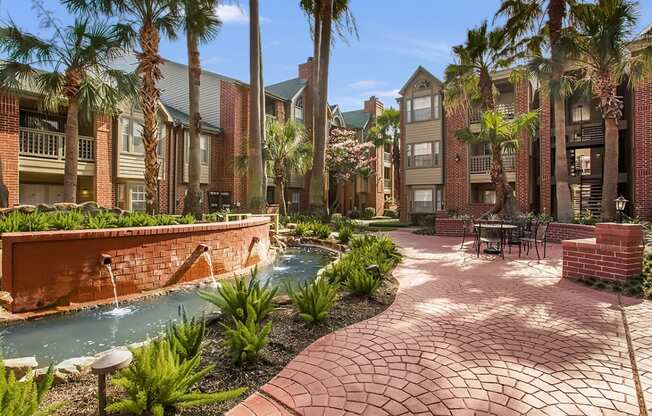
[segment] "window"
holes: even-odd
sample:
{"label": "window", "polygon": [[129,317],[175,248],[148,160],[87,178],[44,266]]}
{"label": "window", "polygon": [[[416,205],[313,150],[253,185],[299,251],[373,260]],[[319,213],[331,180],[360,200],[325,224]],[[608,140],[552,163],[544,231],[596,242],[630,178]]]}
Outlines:
{"label": "window", "polygon": [[[203,165],[209,165],[209,136],[201,134],[199,135],[200,141],[200,163]],[[184,134],[184,161],[187,165],[189,162],[190,148],[190,144],[189,131],[185,129]]]}
{"label": "window", "polygon": [[407,163],[408,167],[416,168],[421,167],[432,167],[439,166],[440,162],[441,143],[439,140],[434,142],[428,142],[412,144],[408,145],[408,156]]}
{"label": "window", "polygon": [[130,123],[128,119],[122,118],[120,119],[122,128],[121,127],[122,145],[122,150],[128,152],[130,148]]}
{"label": "window", "polygon": [[434,106],[434,119],[440,119],[441,117],[441,96],[439,95],[435,95],[433,96]]}
{"label": "window", "polygon": [[408,99],[405,102],[405,106],[406,120],[407,122],[411,122],[412,120],[412,100]]}
{"label": "window", "polygon": [[209,161],[209,137],[204,135],[200,135],[200,152],[201,156],[200,159],[202,164],[207,165],[208,165]]}
{"label": "window", "polygon": [[303,121],[304,117],[303,111],[304,111],[303,97],[298,97],[295,103],[295,118],[300,121]]}
{"label": "window", "polygon": [[434,212],[433,193],[433,189],[416,189],[413,193],[413,202],[412,206],[413,212]]}
{"label": "window", "polygon": [[144,212],[146,208],[145,187],[143,184],[130,185],[130,189],[131,211],[139,211]]}
{"label": "window", "polygon": [[482,196],[482,200],[481,202],[485,204],[495,204],[496,202],[496,194],[495,190],[484,190]]}
{"label": "window", "polygon": [[143,128],[142,124],[138,123],[134,123],[133,128],[133,139],[131,151],[135,153],[144,153],[143,134]]}
{"label": "window", "polygon": [[265,105],[265,109],[266,115],[272,116],[275,117],[277,116],[276,105],[276,101],[270,100],[266,100]]}
{"label": "window", "polygon": [[577,123],[578,122],[589,121],[591,117],[590,105],[585,103],[583,104],[579,104],[572,107],[572,121]]}
{"label": "window", "polygon": [[413,99],[413,113],[414,121],[419,121],[428,120],[432,118],[432,99],[431,95],[426,97],[419,97]]}
{"label": "window", "polygon": [[[122,147],[121,151],[124,152],[139,154],[144,154],[145,150],[143,138],[143,128],[142,121],[140,120],[128,117],[120,117],[119,121],[120,123],[120,138]],[[157,137],[158,142],[157,147],[157,153],[161,158],[163,155],[164,144],[165,136],[165,128],[162,124],[158,124]]]}

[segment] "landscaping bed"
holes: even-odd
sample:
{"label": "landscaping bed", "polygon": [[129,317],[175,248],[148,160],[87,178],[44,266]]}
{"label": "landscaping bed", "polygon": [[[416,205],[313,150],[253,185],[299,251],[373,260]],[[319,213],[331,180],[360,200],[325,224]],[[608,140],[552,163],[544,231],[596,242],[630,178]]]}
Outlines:
{"label": "landscaping bed", "polygon": [[[317,339],[334,331],[378,315],[390,306],[394,299],[398,286],[397,282],[391,275],[386,277],[378,291],[370,299],[343,293],[330,311],[328,316],[321,324],[312,326],[300,319],[291,305],[283,305],[269,315],[274,327],[270,334],[270,342],[260,353],[258,361],[242,367],[231,362],[228,349],[224,344],[224,335],[219,319],[209,322],[202,359],[202,365],[216,364],[215,369],[197,385],[200,391],[220,391],[242,387],[248,389],[241,396],[225,402],[184,410],[181,415],[220,415],[240,402],[272,378],[300,352]],[[78,380],[55,386],[48,396],[46,403],[67,402],[59,414],[75,416],[88,416],[96,414],[96,401],[97,381],[95,376],[88,375]],[[117,397],[121,393],[109,383],[108,396]]]}

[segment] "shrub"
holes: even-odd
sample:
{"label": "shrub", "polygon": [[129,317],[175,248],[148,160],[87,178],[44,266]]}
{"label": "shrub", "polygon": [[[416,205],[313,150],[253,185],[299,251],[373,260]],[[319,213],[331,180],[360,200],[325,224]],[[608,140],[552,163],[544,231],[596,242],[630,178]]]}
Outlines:
{"label": "shrub", "polygon": [[54,368],[50,367],[40,383],[36,383],[33,378],[27,376],[26,381],[17,381],[13,371],[7,371],[4,366],[3,361],[0,356],[0,416],[42,416],[53,415],[62,406],[59,403],[51,405],[39,410],[40,406],[50,389],[52,385],[54,377]]}
{"label": "shrub", "polygon": [[86,227],[92,229],[97,229],[114,228],[117,221],[114,214],[107,212],[100,212],[100,213],[86,217]]}
{"label": "shrub", "polygon": [[338,234],[338,239],[341,243],[346,244],[347,244],[353,235],[353,231],[352,228],[348,227],[341,227]]}
{"label": "shrub", "polygon": [[51,229],[47,214],[38,211],[31,213],[25,214],[21,214],[20,219],[19,227],[19,231],[25,232],[44,231]]}
{"label": "shrub", "polygon": [[385,209],[384,212],[385,215],[396,220],[399,216],[398,210],[392,209]]}
{"label": "shrub", "polygon": [[230,391],[211,393],[204,393],[193,390],[194,385],[205,377],[215,366],[211,365],[199,370],[201,354],[184,361],[179,358],[166,338],[152,342],[142,347],[131,350],[134,357],[133,363],[128,367],[122,370],[112,380],[113,384],[124,389],[126,394],[126,398],[120,399],[107,406],[107,411],[112,412],[139,415],[153,415],[162,416],[166,414],[172,414],[180,409],[201,406],[230,399],[241,395],[246,389],[242,388]]}
{"label": "shrub", "polygon": [[330,236],[332,230],[331,229],[328,225],[324,224],[316,223],[312,223],[310,229],[311,227],[311,234],[316,237],[322,239],[328,239]]}
{"label": "shrub", "polygon": [[310,233],[310,227],[308,223],[298,223],[295,228],[293,233],[294,235],[299,237],[308,236]]}
{"label": "shrub", "polygon": [[364,207],[363,213],[362,215],[364,219],[369,219],[373,218],[376,214],[376,212],[375,208],[371,207],[366,207],[365,209]]}
{"label": "shrub", "polygon": [[[573,217],[572,223],[579,224],[590,225],[594,225],[598,223],[598,218],[594,217],[593,213],[588,209],[586,209],[580,214],[574,218]],[[538,217],[542,217],[540,216],[546,214],[542,214]]]}
{"label": "shrub", "polygon": [[139,212],[132,212],[130,213],[125,213],[117,217],[116,222],[117,227],[139,227],[152,226],[157,225],[153,217],[145,213]]}
{"label": "shrub", "polygon": [[214,304],[223,312],[234,319],[246,322],[248,321],[250,310],[255,313],[254,319],[257,324],[261,321],[273,310],[274,306],[272,300],[276,294],[278,288],[269,288],[268,285],[261,286],[257,278],[257,270],[254,269],[248,282],[244,276],[235,278],[233,282],[223,282],[216,292],[199,291],[199,297]]}
{"label": "shrub", "polygon": [[12,213],[3,217],[0,221],[0,232],[4,233],[5,232],[19,232],[21,229],[21,225],[24,214],[16,211]]}
{"label": "shrub", "polygon": [[271,320],[261,327],[254,318],[255,312],[251,310],[245,323],[234,318],[234,326],[232,327],[222,324],[225,330],[226,345],[230,348],[233,362],[241,364],[257,359],[258,353],[269,341],[269,334],[272,328]]}
{"label": "shrub", "polygon": [[372,296],[378,289],[383,280],[380,277],[366,271],[356,269],[351,271],[346,280],[346,287],[352,294],[363,296]]}
{"label": "shrub", "polygon": [[186,215],[179,217],[176,218],[176,222],[179,224],[195,224],[196,222],[196,218],[191,214],[186,214]]}
{"label": "shrub", "polygon": [[48,218],[51,228],[54,228],[58,230],[76,230],[83,227],[85,218],[84,214],[79,211],[75,210],[65,212],[63,211],[58,211],[48,214],[49,218]]}
{"label": "shrub", "polygon": [[350,212],[346,215],[350,218],[353,219],[359,219],[361,216],[360,212],[356,209],[349,211]]}
{"label": "shrub", "polygon": [[346,283],[349,277],[356,272],[369,273],[365,270],[367,266],[373,264],[377,265],[382,275],[386,274],[393,266],[401,260],[401,256],[392,240],[387,237],[378,237],[370,235],[353,237],[348,244],[352,247],[352,251],[342,256],[339,261],[328,266],[324,271],[323,276],[331,282],[338,283]]}
{"label": "shrub", "polygon": [[161,214],[160,214],[153,217],[153,220],[156,226],[164,226],[173,225],[177,224],[175,217],[171,215]]}
{"label": "shrub", "polygon": [[199,319],[195,317],[188,319],[185,309],[182,305],[179,311],[180,319],[180,323],[169,323],[166,327],[166,337],[170,345],[181,361],[190,359],[201,353],[203,339],[205,335],[206,327],[204,315]]}
{"label": "shrub", "polygon": [[290,283],[286,283],[286,288],[288,295],[299,312],[299,316],[305,321],[313,324],[319,322],[325,319],[333,305],[337,296],[337,290],[336,285],[330,283],[327,278],[321,278],[311,283],[298,284],[298,288],[293,288]]}

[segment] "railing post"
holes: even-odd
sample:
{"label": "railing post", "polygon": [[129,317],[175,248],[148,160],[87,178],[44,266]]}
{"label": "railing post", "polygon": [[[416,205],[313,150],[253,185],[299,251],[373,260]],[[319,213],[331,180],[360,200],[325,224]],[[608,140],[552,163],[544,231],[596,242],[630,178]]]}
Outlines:
{"label": "railing post", "polygon": [[60,160],[64,159],[64,152],[65,140],[65,136],[63,137],[60,136],[56,138],[58,143],[57,156],[58,160]]}

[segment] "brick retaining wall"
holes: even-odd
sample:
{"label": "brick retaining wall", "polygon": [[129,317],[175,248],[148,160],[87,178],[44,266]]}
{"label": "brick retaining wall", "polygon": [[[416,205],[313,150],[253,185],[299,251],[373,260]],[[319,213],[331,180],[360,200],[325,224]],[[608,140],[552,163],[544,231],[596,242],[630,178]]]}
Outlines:
{"label": "brick retaining wall", "polygon": [[442,236],[461,237],[463,234],[464,224],[464,220],[460,219],[442,218],[437,217],[435,221],[435,234],[438,236]]}
{"label": "brick retaining wall", "polygon": [[3,269],[2,290],[9,292],[14,297],[11,312],[23,312],[87,302],[105,301],[113,297],[112,285],[106,269],[99,263],[102,255],[110,256],[114,273],[116,277],[118,296],[130,295],[161,288],[180,282],[187,282],[209,277],[210,273],[206,262],[199,258],[201,244],[207,245],[210,250],[215,275],[229,274],[267,260],[269,247],[269,218],[256,218],[243,221],[220,223],[98,230],[60,231],[29,233],[8,233],[2,235],[3,249]]}
{"label": "brick retaining wall", "polygon": [[548,228],[547,233],[547,238],[549,242],[559,243],[564,240],[569,240],[591,238],[595,237],[595,226],[591,225],[587,225],[566,223],[551,223]]}

